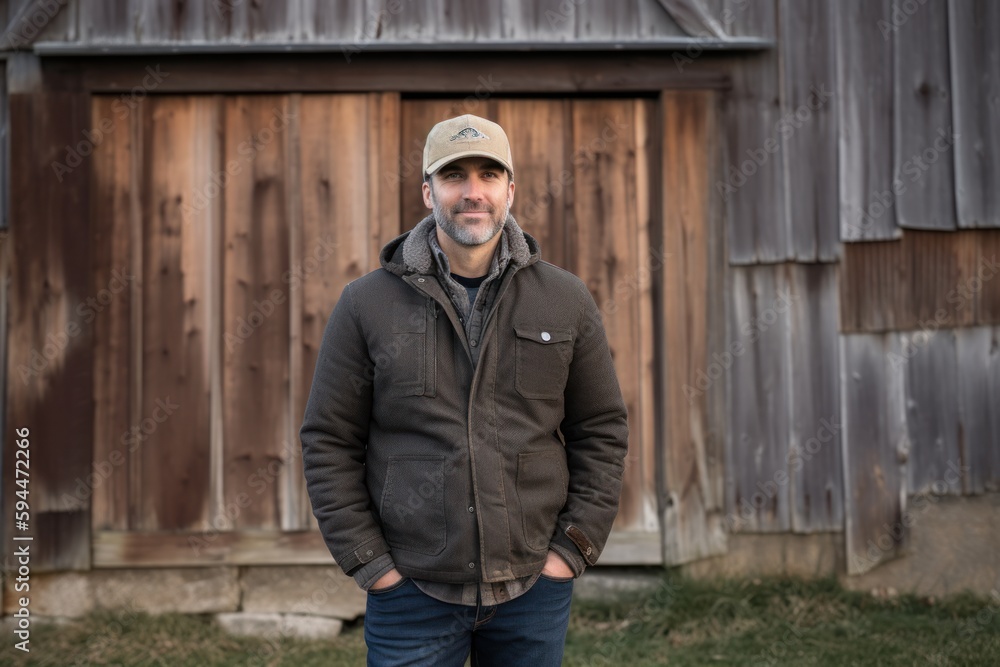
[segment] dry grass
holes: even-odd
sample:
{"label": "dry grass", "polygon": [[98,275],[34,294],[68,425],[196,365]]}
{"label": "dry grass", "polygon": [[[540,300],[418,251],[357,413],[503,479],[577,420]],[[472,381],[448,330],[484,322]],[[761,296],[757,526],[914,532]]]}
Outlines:
{"label": "dry grass", "polygon": [[[997,665],[1000,654],[1000,602],[966,595],[942,601],[906,596],[878,600],[869,595],[844,591],[835,581],[760,580],[701,583],[665,576],[657,590],[596,603],[575,600],[564,664],[575,666],[717,665]],[[208,617],[103,613],[63,626],[34,626],[30,654],[15,651],[11,634],[0,648],[0,664],[63,667],[78,665],[168,665],[172,667],[249,666],[323,667],[364,664],[365,650],[361,623],[347,626],[341,636],[329,641],[238,639],[227,636]]]}

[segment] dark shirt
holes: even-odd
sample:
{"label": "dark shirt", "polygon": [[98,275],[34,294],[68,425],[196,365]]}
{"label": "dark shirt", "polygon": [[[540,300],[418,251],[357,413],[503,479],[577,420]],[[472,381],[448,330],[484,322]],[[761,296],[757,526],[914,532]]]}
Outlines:
{"label": "dark shirt", "polygon": [[469,278],[458,275],[454,273],[450,273],[451,277],[462,286],[465,287],[468,294],[470,305],[475,304],[478,291],[481,284],[488,276],[486,275],[475,278]]}

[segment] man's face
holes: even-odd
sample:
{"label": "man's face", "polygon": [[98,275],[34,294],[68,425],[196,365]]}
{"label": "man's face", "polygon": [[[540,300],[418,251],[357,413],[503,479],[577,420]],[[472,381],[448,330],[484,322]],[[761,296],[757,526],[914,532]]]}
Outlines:
{"label": "man's face", "polygon": [[438,226],[456,243],[467,246],[477,246],[488,242],[500,232],[508,215],[514,192],[514,183],[510,181],[503,167],[498,163],[487,158],[469,157],[456,160],[439,169],[422,187],[425,206],[432,209]]}

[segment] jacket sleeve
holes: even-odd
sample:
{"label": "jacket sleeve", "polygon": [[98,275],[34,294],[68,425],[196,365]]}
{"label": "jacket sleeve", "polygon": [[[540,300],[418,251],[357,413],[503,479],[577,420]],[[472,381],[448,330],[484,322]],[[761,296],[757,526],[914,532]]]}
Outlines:
{"label": "jacket sleeve", "polygon": [[346,574],[351,574],[364,564],[390,551],[374,515],[365,479],[365,460],[372,401],[374,368],[352,299],[351,287],[348,283],[327,323],[318,356],[300,435],[303,451],[303,462],[308,494],[323,537],[331,554]]}
{"label": "jacket sleeve", "polygon": [[565,440],[569,480],[567,500],[559,516],[551,545],[562,557],[571,557],[569,564],[578,576],[586,566],[596,563],[604,547],[617,513],[628,446],[628,428],[627,411],[621,392],[600,312],[589,290],[580,282],[582,310],[565,392],[565,415],[560,427]]}

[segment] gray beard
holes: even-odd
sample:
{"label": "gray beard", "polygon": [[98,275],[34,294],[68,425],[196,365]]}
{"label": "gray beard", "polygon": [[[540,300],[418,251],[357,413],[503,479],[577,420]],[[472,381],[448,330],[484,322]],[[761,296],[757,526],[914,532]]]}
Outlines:
{"label": "gray beard", "polygon": [[476,246],[484,244],[493,239],[503,228],[510,209],[509,201],[505,206],[502,216],[496,216],[494,206],[488,209],[491,225],[484,231],[478,233],[457,223],[454,217],[462,211],[462,207],[454,207],[449,210],[445,210],[436,199],[433,199],[433,215],[438,226],[453,240],[457,243],[464,246]]}

